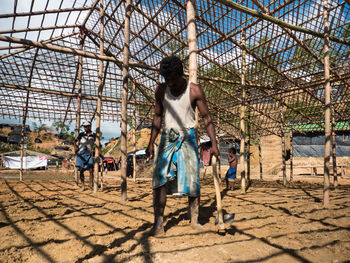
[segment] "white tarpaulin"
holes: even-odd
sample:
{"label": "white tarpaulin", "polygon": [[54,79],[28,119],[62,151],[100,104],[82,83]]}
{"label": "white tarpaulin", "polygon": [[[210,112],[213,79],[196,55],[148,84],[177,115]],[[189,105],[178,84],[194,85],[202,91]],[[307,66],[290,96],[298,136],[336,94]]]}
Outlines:
{"label": "white tarpaulin", "polygon": [[[23,157],[23,169],[29,169],[47,166],[47,156],[25,156],[27,157]],[[4,156],[4,163],[6,168],[15,169],[20,169],[21,167],[21,157],[19,156]]]}

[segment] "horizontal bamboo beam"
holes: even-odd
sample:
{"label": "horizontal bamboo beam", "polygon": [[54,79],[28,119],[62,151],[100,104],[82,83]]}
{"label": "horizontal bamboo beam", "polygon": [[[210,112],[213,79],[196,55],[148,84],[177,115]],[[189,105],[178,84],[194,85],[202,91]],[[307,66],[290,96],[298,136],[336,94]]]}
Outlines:
{"label": "horizontal bamboo beam", "polygon": [[[26,86],[14,85],[4,83],[0,83],[0,87],[2,87],[10,89],[21,90],[34,92],[52,95],[56,95],[66,97],[78,97],[78,94],[74,94],[69,92],[58,91],[52,90],[43,89],[31,87]],[[102,97],[102,101],[109,102],[121,103],[121,99],[114,98],[108,97]],[[97,96],[89,95],[82,95],[81,98],[87,100],[91,100],[95,101],[97,100]],[[152,106],[154,104],[150,103],[148,103],[139,101],[135,104],[140,105]],[[134,103],[132,102],[128,104],[132,105]]]}
{"label": "horizontal bamboo beam", "polygon": [[89,7],[84,7],[68,8],[60,9],[46,10],[30,12],[15,13],[7,14],[0,14],[0,18],[6,18],[13,17],[26,16],[41,15],[53,13],[71,12],[74,11],[83,11],[90,10],[91,8],[91,6],[87,6]]}
{"label": "horizontal bamboo beam", "polygon": [[[238,11],[243,12],[250,15],[261,19],[266,20],[278,25],[286,27],[295,31],[296,31],[312,35],[323,39],[324,37],[324,33],[317,32],[312,30],[308,29],[295,25],[290,24],[282,20],[277,18],[249,8],[241,5],[232,1],[233,0],[215,0],[218,2],[224,5],[232,8]],[[331,41],[343,44],[350,46],[350,42],[340,38],[333,36],[328,36]]]}
{"label": "horizontal bamboo beam", "polygon": [[[70,48],[59,46],[58,45],[46,44],[39,42],[26,39],[21,39],[19,38],[0,35],[0,41],[22,44],[29,46],[32,46],[37,47],[62,53],[77,55],[81,55],[81,56],[99,60],[108,61],[113,62],[117,64],[122,65],[122,60],[118,59],[114,57],[103,55],[98,55],[91,52],[85,51],[70,47]],[[130,61],[129,63],[130,67],[135,67],[153,70],[155,70],[154,67],[149,66],[144,64],[137,63]]]}
{"label": "horizontal bamboo beam", "polygon": [[23,32],[37,31],[50,30],[58,29],[71,28],[79,27],[82,26],[78,24],[74,24],[72,25],[63,25],[57,26],[59,25],[54,26],[44,27],[28,28],[16,29],[10,30],[6,30],[0,31],[0,34],[7,34],[11,33],[11,34]]}

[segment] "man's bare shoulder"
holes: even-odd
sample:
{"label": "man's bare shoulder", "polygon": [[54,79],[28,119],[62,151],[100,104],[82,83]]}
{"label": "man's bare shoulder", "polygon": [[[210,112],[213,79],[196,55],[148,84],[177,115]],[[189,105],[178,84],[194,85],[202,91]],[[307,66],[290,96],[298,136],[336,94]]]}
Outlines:
{"label": "man's bare shoulder", "polygon": [[204,95],[203,89],[202,89],[200,85],[192,82],[190,84],[190,91],[192,96],[194,96],[194,98],[198,98]]}
{"label": "man's bare shoulder", "polygon": [[165,92],[166,88],[166,84],[164,83],[160,83],[156,89],[155,91],[155,95],[156,99],[158,99],[162,100],[164,97]]}

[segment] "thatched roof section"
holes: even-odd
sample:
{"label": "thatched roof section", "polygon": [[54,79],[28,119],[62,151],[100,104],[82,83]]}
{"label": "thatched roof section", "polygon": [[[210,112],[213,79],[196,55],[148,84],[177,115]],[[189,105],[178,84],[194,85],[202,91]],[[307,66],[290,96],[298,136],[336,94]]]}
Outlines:
{"label": "thatched roof section", "polygon": [[[280,134],[281,128],[298,129],[298,125],[315,123],[317,128],[324,124],[325,85],[324,80],[324,38],[323,7],[321,1],[260,1],[256,0],[242,1],[221,0],[217,1],[196,1],[197,14],[198,82],[204,87],[213,117],[221,132],[239,136],[240,108],[242,104],[246,107],[245,117],[252,135]],[[0,9],[0,115],[22,119],[28,101],[27,117],[41,119],[76,120],[77,98],[82,98],[81,114],[83,119],[94,119],[97,105],[99,60],[104,62],[101,118],[110,121],[121,121],[122,79],[125,6],[124,1],[104,0],[104,16],[100,18],[100,1],[90,0],[29,1],[15,0],[14,5]],[[162,57],[173,53],[180,56],[187,68],[189,58],[185,0],[153,1],[133,1],[130,32],[130,80],[136,87],[137,121],[152,118],[153,93],[160,79],[157,72],[158,65]],[[350,122],[350,2],[341,0],[328,3],[330,38],[330,80],[332,87],[332,101],[335,122]],[[104,24],[104,54],[100,55],[99,50],[101,18]],[[245,50],[245,85],[242,85],[242,50]],[[134,99],[130,83],[128,111],[131,115]],[[81,95],[79,97],[79,56],[82,56]],[[241,41],[244,33],[246,41]],[[244,88],[246,96],[242,97]]]}

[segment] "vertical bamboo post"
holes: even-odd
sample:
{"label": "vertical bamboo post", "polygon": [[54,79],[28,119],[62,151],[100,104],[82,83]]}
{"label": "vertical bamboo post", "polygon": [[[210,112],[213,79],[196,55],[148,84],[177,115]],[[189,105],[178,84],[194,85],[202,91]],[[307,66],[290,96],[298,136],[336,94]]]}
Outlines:
{"label": "vertical bamboo post", "polygon": [[247,129],[248,138],[247,143],[247,187],[249,187],[251,178],[251,171],[250,167],[251,155],[251,141],[250,118],[250,111],[248,108],[248,112]]}
{"label": "vertical bamboo post", "polygon": [[291,133],[290,138],[290,183],[294,182],[293,181],[293,171],[294,173],[293,168],[293,134],[291,131],[290,135]]}
{"label": "vertical bamboo post", "polygon": [[[285,138],[285,130],[284,123],[283,106],[281,102],[280,105],[280,119],[281,123],[280,125],[281,133],[281,137],[282,163],[282,167],[283,183],[285,187],[287,183],[286,172],[286,155]],[[280,99],[283,100],[283,97]]]}
{"label": "vertical bamboo post", "polygon": [[25,140],[25,131],[26,121],[28,110],[29,95],[29,91],[27,91],[26,100],[26,107],[25,105],[24,112],[22,121],[21,138],[21,147],[20,164],[20,181],[23,181],[23,159],[25,156],[25,150],[24,146]]}
{"label": "vertical bamboo post", "polygon": [[260,180],[263,180],[263,173],[262,158],[261,142],[260,134],[259,136],[258,141],[259,160],[259,168]]}
{"label": "vertical bamboo post", "polygon": [[282,165],[283,183],[285,187],[287,183],[286,172],[286,154],[285,139],[284,126],[285,125],[281,124],[281,139],[282,161]]}
{"label": "vertical bamboo post", "polygon": [[189,81],[195,83],[197,83],[197,49],[196,30],[195,5],[195,0],[187,0],[186,10],[187,14],[187,23],[188,35],[189,57]]}
{"label": "vertical bamboo post", "polygon": [[[221,176],[221,163],[220,159],[222,158],[218,158],[217,163],[218,161],[218,176],[220,180],[222,179]],[[218,109],[217,115],[217,119],[218,133],[220,132],[219,127],[220,129],[220,112]],[[221,151],[220,146],[220,138],[218,135],[218,148],[219,152]]]}
{"label": "vertical bamboo post", "polygon": [[[195,5],[195,0],[187,0],[186,6],[187,24],[188,37],[189,59],[189,82],[196,83],[197,83],[197,50],[196,27],[196,23],[195,12],[196,14]],[[196,107],[195,114],[195,127],[197,139],[200,137],[198,137],[199,119],[199,112],[197,108]]]}
{"label": "vertical bamboo post", "polygon": [[242,193],[246,193],[246,177],[245,154],[245,99],[246,95],[245,82],[245,69],[246,63],[245,36],[245,30],[242,30],[242,46],[244,47],[242,50],[242,69],[241,76],[242,96],[242,100],[240,116],[240,126],[241,134],[240,151],[241,181],[241,191]]}
{"label": "vertical bamboo post", "polygon": [[123,59],[123,66],[122,64],[123,72],[123,80],[122,103],[122,111],[121,134],[121,153],[122,151],[121,177],[122,181],[121,186],[121,201],[127,201],[127,141],[127,100],[128,90],[129,58],[130,48],[129,50],[130,40],[130,27],[131,5],[131,0],[125,0],[125,9],[124,32],[124,36]]}
{"label": "vertical bamboo post", "polygon": [[[101,110],[102,100],[103,78],[103,72],[104,64],[102,60],[99,61],[98,85],[98,93],[96,113],[96,144],[95,157],[94,166],[95,164],[94,171],[93,179],[94,185],[94,193],[98,192],[99,172],[99,166],[101,166],[101,156],[102,158],[101,149],[101,144],[100,140],[101,136],[100,126],[101,120]],[[104,9],[103,0],[100,0],[100,16],[101,20],[100,25],[100,45],[99,49],[100,55],[104,55],[104,44],[103,40],[104,36],[104,24],[103,20],[104,14]],[[103,168],[101,167],[100,167],[101,170]]]}
{"label": "vertical bamboo post", "polygon": [[323,10],[324,32],[324,68],[325,90],[325,132],[324,167],[324,175],[323,198],[323,206],[328,208],[329,204],[329,173],[330,151],[331,138],[330,125],[330,118],[331,96],[331,84],[329,80],[329,39],[328,16],[328,0],[323,0]]}
{"label": "vertical bamboo post", "polygon": [[135,183],[136,181],[136,161],[136,86],[134,82],[133,85],[133,93],[134,97],[133,110],[133,126],[134,130],[133,137],[133,179]]}
{"label": "vertical bamboo post", "polygon": [[331,96],[330,74],[329,65],[329,38],[328,15],[328,1],[324,0],[323,2],[324,32],[324,64],[325,86],[325,142],[324,165],[324,179],[323,202],[323,206],[328,207],[330,202],[329,198],[330,190],[330,180],[329,176],[330,160],[330,140],[331,136],[330,127],[330,118]]}
{"label": "vertical bamboo post", "polygon": [[[81,107],[82,85],[82,69],[83,57],[79,55],[78,60],[78,74],[77,78],[78,84],[78,95],[77,100],[76,115],[75,134],[75,138],[77,138],[79,134],[80,130],[81,114],[80,115]],[[79,34],[80,40],[79,50],[83,50],[84,39],[83,39],[82,35],[82,31],[81,29]],[[78,171],[75,165],[74,166],[74,177],[76,185],[78,185],[78,179],[79,181],[78,175]]]}
{"label": "vertical bamboo post", "polygon": [[[21,138],[21,146],[20,165],[20,181],[23,181],[23,159],[25,155],[25,151],[24,146],[25,140],[24,135],[25,137],[25,129],[26,121],[28,113],[29,95],[30,95],[29,91],[27,91],[26,100],[26,105],[24,109],[23,117],[22,121]],[[35,64],[39,50],[39,48],[37,48],[32,63],[29,79],[29,82],[28,87],[31,87],[32,78]]]}
{"label": "vertical bamboo post", "polygon": [[332,108],[332,155],[333,173],[333,177],[334,181],[333,183],[335,188],[339,187],[338,186],[337,169],[337,163],[336,158],[337,160],[336,153],[336,126],[334,112],[334,105]]}

